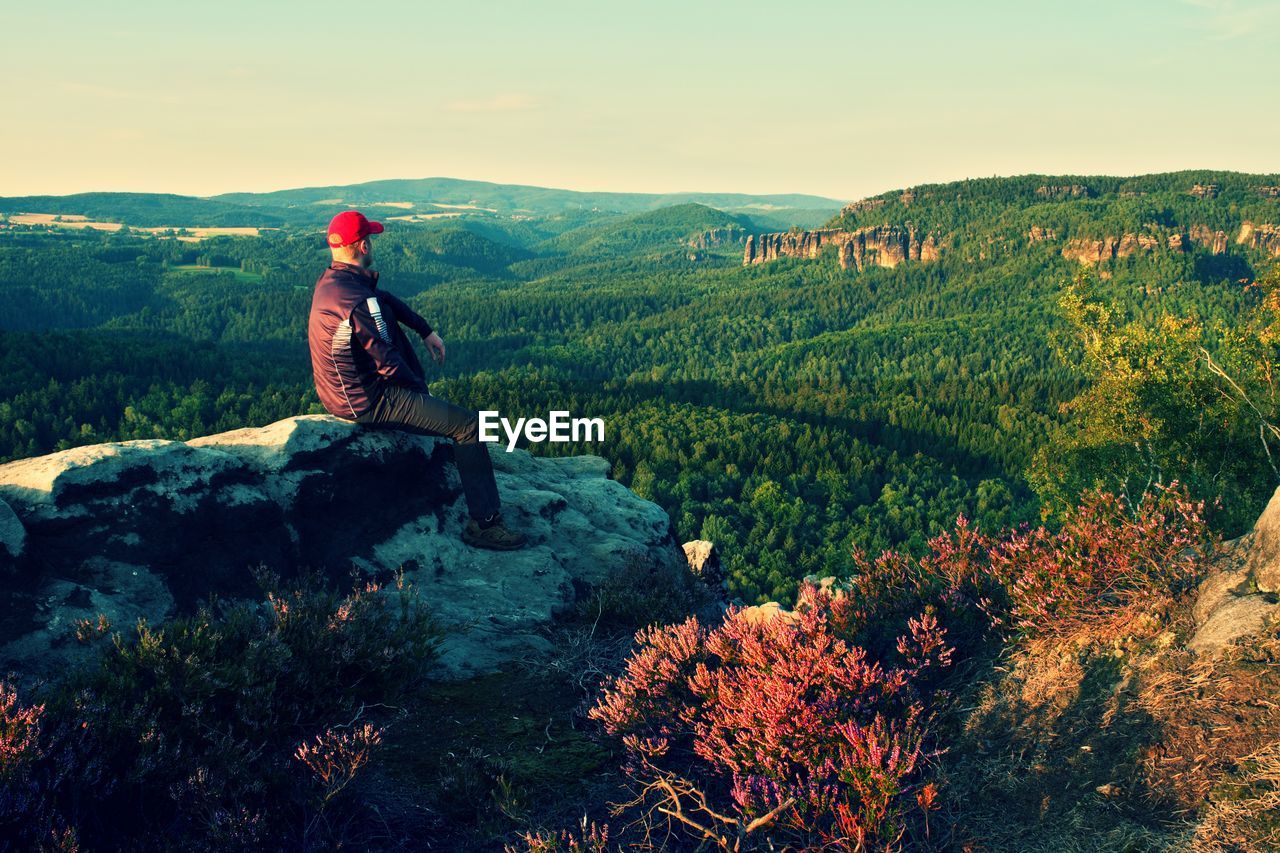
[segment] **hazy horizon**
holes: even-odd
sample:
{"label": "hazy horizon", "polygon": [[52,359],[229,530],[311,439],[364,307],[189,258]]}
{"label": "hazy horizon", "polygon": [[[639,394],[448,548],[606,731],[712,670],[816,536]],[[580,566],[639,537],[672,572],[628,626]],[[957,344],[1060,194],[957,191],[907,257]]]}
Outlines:
{"label": "hazy horizon", "polygon": [[[265,194],[318,188],[332,186],[353,186],[384,181],[454,180],[473,183],[485,183],[503,186],[521,186],[540,189],[587,193],[631,193],[645,195],[707,195],[730,194],[749,196],[770,196],[803,195],[829,199],[834,202],[846,202],[877,195],[890,191],[918,186],[925,182],[906,183],[870,191],[859,196],[844,197],[822,193],[783,190],[766,192],[710,187],[691,189],[618,190],[606,187],[586,187],[550,186],[522,181],[499,182],[478,178],[443,175],[414,176],[396,176],[354,181],[343,184],[318,184],[247,189],[233,189],[206,195],[198,195],[164,190],[144,191],[128,188],[90,189],[59,193],[21,193],[8,196],[67,196],[91,193],[146,193],[179,195],[197,198],[211,198],[228,194]],[[934,185],[960,181],[999,178],[1015,178],[1033,174],[1053,175],[1067,177],[1103,176],[1125,178],[1135,178],[1153,174],[1204,171],[1246,174],[1279,174],[1277,170],[1253,171],[1194,165],[1155,172],[1147,171],[1124,174],[1096,172],[1090,173],[1077,173],[1042,171],[991,175],[967,175],[926,182]]]}
{"label": "hazy horizon", "polygon": [[1280,3],[1239,0],[1055,4],[991,2],[975,8],[927,1],[906,14],[886,4],[811,2],[799,14],[761,3],[651,3],[640,9],[580,1],[541,6],[499,1],[476,7],[389,2],[358,13],[332,2],[255,4],[237,0],[211,8],[138,1],[123,8],[72,0],[62,4],[16,6],[0,11],[19,84],[0,93],[0,105],[20,128],[0,141],[0,195],[61,195],[83,192],[160,192],[199,196],[360,183],[425,175],[592,192],[806,194],[849,200],[916,184],[1031,173],[1133,175],[1202,168],[1261,173],[1279,172],[1280,117],[1260,106],[1280,42]]}

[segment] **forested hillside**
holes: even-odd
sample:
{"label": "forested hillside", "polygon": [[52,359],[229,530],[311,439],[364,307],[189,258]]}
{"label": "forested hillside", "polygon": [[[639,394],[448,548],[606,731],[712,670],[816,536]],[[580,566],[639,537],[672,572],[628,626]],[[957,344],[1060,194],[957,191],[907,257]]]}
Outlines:
{"label": "forested hillside", "polygon": [[[383,287],[407,300],[439,330],[450,348],[445,367],[427,366],[433,392],[470,406],[533,417],[555,408],[606,420],[604,444],[531,446],[534,453],[598,453],[613,462],[615,478],[668,509],[682,539],[707,538],[723,550],[733,592],[748,601],[792,600],[805,573],[845,575],[855,567],[853,553],[899,546],[915,553],[962,513],[986,530],[1038,519],[1058,491],[1088,482],[1088,468],[1052,469],[1091,441],[1060,408],[1107,374],[1102,354],[1089,363],[1090,306],[1106,306],[1111,327],[1157,326],[1165,315],[1196,320],[1211,351],[1263,301],[1249,282],[1269,268],[1276,250],[1266,226],[1280,223],[1279,177],[1197,172],[1131,178],[1028,176],[911,188],[853,204],[825,226],[842,232],[889,225],[937,235],[938,258],[843,269],[834,250],[743,266],[742,233],[777,230],[777,222],[691,203],[637,212],[580,212],[554,220],[535,216],[388,222],[374,247]],[[0,456],[7,459],[113,439],[193,436],[320,410],[311,387],[305,325],[312,284],[327,260],[319,205],[312,226],[186,243],[135,234],[8,227],[0,229],[0,289],[7,305],[0,337]],[[1198,497],[1228,499],[1214,522],[1231,534],[1257,515],[1276,480],[1265,464],[1200,479]],[[251,207],[251,198],[217,199],[227,216]],[[1239,446],[1260,455],[1254,426]],[[1063,298],[1075,293],[1082,308],[1073,315]],[[1164,480],[1180,475],[1171,461],[1161,468]],[[97,206],[88,213],[107,220],[113,211]]]}

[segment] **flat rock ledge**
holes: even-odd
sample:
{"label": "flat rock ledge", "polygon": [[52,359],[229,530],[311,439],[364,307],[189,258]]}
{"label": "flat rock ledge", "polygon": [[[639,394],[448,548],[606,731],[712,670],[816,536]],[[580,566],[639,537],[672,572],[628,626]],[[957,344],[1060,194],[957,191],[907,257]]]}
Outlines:
{"label": "flat rock ledge", "polygon": [[0,465],[0,575],[6,576],[0,634],[0,665],[24,675],[46,673],[85,653],[73,635],[76,621],[105,614],[117,630],[126,630],[141,617],[154,624],[195,609],[203,599],[261,597],[252,570],[262,564],[284,577],[318,569],[349,587],[351,575],[385,575],[402,569],[450,632],[439,663],[443,677],[464,678],[498,670],[514,659],[543,652],[550,645],[540,629],[571,608],[575,601],[631,560],[640,559],[668,573],[690,571],[665,511],[609,478],[609,463],[598,456],[546,458],[489,444],[505,518],[529,536],[529,546],[509,553],[475,549],[459,539],[467,514],[450,440],[355,425],[327,415],[309,415],[186,441],[140,440],[88,446]]}

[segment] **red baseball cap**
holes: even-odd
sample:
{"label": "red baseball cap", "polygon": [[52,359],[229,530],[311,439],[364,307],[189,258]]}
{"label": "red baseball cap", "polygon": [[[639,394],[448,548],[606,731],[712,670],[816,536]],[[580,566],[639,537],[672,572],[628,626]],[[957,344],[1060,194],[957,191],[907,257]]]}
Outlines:
{"label": "red baseball cap", "polygon": [[371,234],[383,233],[384,228],[380,222],[370,221],[361,212],[354,210],[349,210],[337,214],[331,221],[328,227],[328,244],[334,247],[347,245],[355,242]]}

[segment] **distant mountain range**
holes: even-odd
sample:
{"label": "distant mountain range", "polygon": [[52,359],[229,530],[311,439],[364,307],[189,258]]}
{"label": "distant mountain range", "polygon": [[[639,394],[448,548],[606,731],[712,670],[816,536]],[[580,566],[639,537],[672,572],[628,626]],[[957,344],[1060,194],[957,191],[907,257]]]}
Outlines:
{"label": "distant mountain range", "polygon": [[355,206],[386,217],[420,222],[435,218],[545,219],[567,218],[583,224],[600,215],[641,213],[675,205],[695,203],[746,216],[759,228],[811,227],[829,219],[845,203],[835,199],[799,194],[761,195],[733,193],[673,193],[669,194],[590,192],[443,178],[372,181],[353,185],[301,188],[262,193],[229,193],[205,198],[168,194],[104,192],[54,196],[0,197],[0,213],[40,213],[84,216],[97,221],[121,222],[135,227],[254,227],[321,228],[335,212]]}

